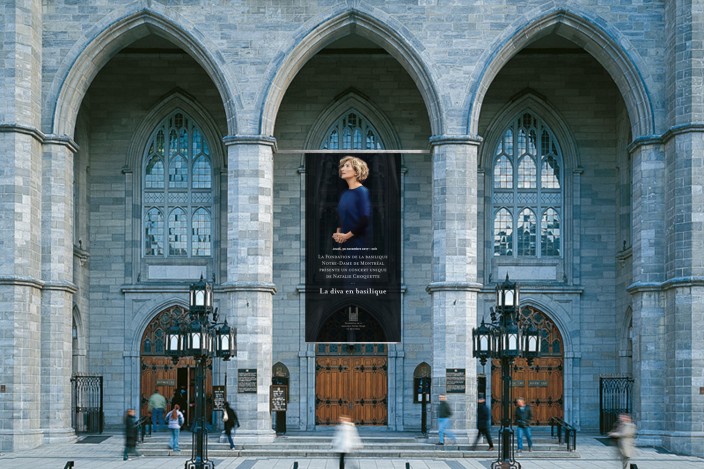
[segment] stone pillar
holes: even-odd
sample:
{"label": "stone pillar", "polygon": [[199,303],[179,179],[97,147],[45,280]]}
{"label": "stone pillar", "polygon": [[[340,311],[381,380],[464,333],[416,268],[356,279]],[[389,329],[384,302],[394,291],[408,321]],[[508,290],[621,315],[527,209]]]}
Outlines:
{"label": "stone pillar", "polygon": [[[433,146],[433,208],[432,283],[426,288],[431,295],[433,321],[432,400],[436,407],[438,394],[446,394],[453,412],[453,429],[460,439],[472,438],[476,433],[476,360],[472,357],[471,332],[477,321],[477,295],[481,286],[477,281],[477,184],[477,162],[479,141],[466,136],[455,137],[441,136],[430,139]],[[464,369],[466,374],[466,392],[462,394],[446,393],[446,372],[448,368]],[[434,406],[431,429],[437,430],[437,414]]]}
{"label": "stone pillar", "polygon": [[675,131],[666,146],[667,163],[669,170],[666,217],[668,256],[666,267],[667,279],[664,286],[664,301],[667,312],[665,327],[667,365],[665,369],[667,386],[664,397],[665,445],[674,452],[704,456],[704,373],[704,258],[704,219],[701,215],[704,202],[704,127],[681,132]]}
{"label": "stone pillar", "polygon": [[41,389],[42,401],[40,425],[45,428],[45,442],[68,441],[75,439],[75,432],[71,427],[71,412],[72,328],[73,295],[76,290],[73,279],[73,156],[77,149],[68,139],[47,139],[44,149],[42,172],[42,243],[42,274],[44,285],[42,295],[41,356]]}
{"label": "stone pillar", "polygon": [[665,313],[661,289],[664,278],[665,234],[665,166],[664,155],[659,144],[635,146],[632,153],[633,169],[632,207],[633,261],[633,283],[629,288],[632,298],[633,322],[633,361],[634,387],[633,392],[634,416],[639,428],[639,437],[641,442],[660,444],[663,430],[666,364],[665,343]]}
{"label": "stone pillar", "polygon": [[39,191],[41,180],[41,147],[38,134],[21,127],[3,124],[0,128],[0,168],[0,229],[0,259],[4,268],[0,278],[0,343],[0,355],[4,358],[0,363],[0,413],[6,417],[0,420],[0,451],[19,451],[39,446],[42,442],[41,418],[42,404],[40,391],[42,290],[41,271],[41,232],[37,229],[41,224],[41,199]]}
{"label": "stone pillar", "polygon": [[[226,318],[237,328],[238,356],[228,363],[227,379],[228,399],[235,403],[242,426],[238,433],[238,439],[245,443],[274,441],[274,435],[269,407],[269,391],[272,375],[272,343],[273,310],[272,297],[276,289],[272,281],[273,255],[273,156],[274,139],[258,136],[235,136],[224,138],[228,151],[227,266],[227,282],[222,286],[227,298]],[[238,369],[251,369],[257,371],[257,393],[237,393]]]}
{"label": "stone pillar", "polygon": [[3,358],[0,367],[0,414],[4,416],[0,421],[0,451],[17,451],[38,446],[42,443],[42,397],[40,391],[42,290],[43,286],[41,266],[42,252],[41,212],[42,134],[39,128],[41,117],[41,94],[42,2],[38,0],[16,0],[3,5],[3,34],[0,38],[0,91],[2,97],[0,104],[0,203],[0,259],[4,268],[0,277],[0,352]]}

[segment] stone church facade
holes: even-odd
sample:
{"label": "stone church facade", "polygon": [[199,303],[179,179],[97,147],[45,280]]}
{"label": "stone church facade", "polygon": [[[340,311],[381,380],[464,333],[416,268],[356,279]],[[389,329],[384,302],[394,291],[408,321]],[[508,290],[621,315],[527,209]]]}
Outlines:
{"label": "stone church facade", "polygon": [[[265,441],[275,438],[269,406],[269,385],[283,379],[288,386],[287,429],[314,431],[330,423],[344,366],[363,371],[356,377],[373,383],[375,407],[357,421],[395,431],[420,431],[421,406],[414,401],[416,378],[430,377],[432,402],[461,371],[461,392],[448,393],[459,435],[472,438],[477,395],[499,400],[496,373],[472,357],[471,331],[490,313],[496,284],[508,276],[520,284],[523,309],[546,327],[544,350],[550,352],[550,376],[519,375],[526,392],[549,392],[550,411],[587,432],[600,430],[600,378],[614,376],[632,379],[632,407],[641,443],[704,456],[704,232],[702,228],[704,123],[702,2],[613,0],[494,2],[422,0],[131,1],[15,0],[0,7],[4,35],[0,42],[1,239],[0,390],[0,451],[14,451],[73,438],[72,376],[101,375],[105,425],[119,425],[126,407],[139,408],[157,385],[165,395],[192,376],[186,367],[151,376],[161,356],[159,324],[188,306],[188,287],[202,275],[214,284],[216,307],[237,328],[238,358],[212,364],[207,386],[222,386],[240,414],[242,439]],[[305,342],[305,217],[307,156],[349,154],[378,158],[400,155],[401,293],[401,341],[357,344]],[[239,392],[241,370],[256,370],[256,392]],[[364,376],[364,362],[383,374]]]}

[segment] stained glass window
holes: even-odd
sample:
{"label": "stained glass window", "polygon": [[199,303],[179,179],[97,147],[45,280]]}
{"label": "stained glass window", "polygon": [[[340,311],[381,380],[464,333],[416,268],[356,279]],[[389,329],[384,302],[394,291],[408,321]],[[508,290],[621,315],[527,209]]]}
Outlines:
{"label": "stained glass window", "polygon": [[146,147],[143,170],[142,202],[143,210],[143,254],[148,257],[181,257],[212,256],[212,245],[213,169],[208,142],[198,125],[184,112],[177,110],[162,121],[154,130]]}
{"label": "stained glass window", "polygon": [[495,256],[537,256],[542,257],[561,256],[562,239],[561,235],[562,201],[561,167],[562,157],[559,144],[552,130],[537,116],[527,111],[515,117],[504,130],[496,145],[493,160],[492,200],[494,217],[493,240],[493,251]]}
{"label": "stained glass window", "polygon": [[328,130],[320,149],[338,150],[336,149],[357,149],[364,150],[383,149],[384,147],[375,128],[371,125],[365,117],[355,111],[348,111],[341,116]]}

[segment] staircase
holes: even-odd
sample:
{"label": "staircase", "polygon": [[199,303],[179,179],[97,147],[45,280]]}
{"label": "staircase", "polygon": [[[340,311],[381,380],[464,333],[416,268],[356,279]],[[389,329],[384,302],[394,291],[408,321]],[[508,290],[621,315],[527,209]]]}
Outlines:
{"label": "staircase", "polygon": [[[388,458],[427,459],[460,458],[496,458],[498,454],[498,443],[495,438],[495,448],[489,452],[487,443],[480,443],[475,451],[467,444],[447,443],[443,446],[436,446],[437,437],[428,439],[417,433],[400,432],[368,431],[361,429],[360,434],[365,447],[354,454],[354,458]],[[207,455],[209,459],[228,457],[265,457],[314,458],[328,458],[335,455],[331,451],[332,429],[313,432],[291,432],[278,437],[270,444],[243,443],[235,436],[236,449],[230,451],[228,442],[221,442],[219,433],[209,435]],[[160,432],[145,437],[144,443],[139,444],[138,449],[146,456],[177,456],[186,459],[191,457],[192,437],[191,432],[182,432],[179,440],[181,452],[175,453],[168,448],[170,433]],[[525,449],[522,457],[543,459],[556,458],[580,458],[578,451],[568,451],[565,444],[558,444],[557,439],[550,436],[550,431],[536,427],[533,432],[533,452],[529,453]]]}

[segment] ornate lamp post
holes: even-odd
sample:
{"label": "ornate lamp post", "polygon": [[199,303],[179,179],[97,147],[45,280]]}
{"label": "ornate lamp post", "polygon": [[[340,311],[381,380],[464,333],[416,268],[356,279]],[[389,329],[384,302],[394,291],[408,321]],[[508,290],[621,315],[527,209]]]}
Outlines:
{"label": "ornate lamp post", "polygon": [[182,357],[193,357],[196,362],[195,391],[195,416],[193,424],[191,459],[185,463],[185,469],[199,469],[214,468],[214,463],[207,458],[207,432],[205,414],[206,405],[205,386],[205,371],[208,361],[215,356],[227,361],[236,354],[236,331],[228,326],[227,321],[219,323],[217,310],[213,310],[212,285],[204,280],[201,275],[200,281],[190,285],[189,318],[174,325],[169,329],[166,339],[166,353],[176,362]]}
{"label": "ornate lamp post", "polygon": [[496,306],[491,309],[491,322],[487,325],[483,318],[479,327],[473,329],[473,356],[480,359],[480,365],[484,366],[489,358],[500,358],[503,390],[502,397],[502,416],[499,436],[498,459],[491,465],[492,469],[520,469],[521,465],[515,460],[513,450],[514,431],[512,425],[511,413],[512,367],[514,360],[519,357],[525,357],[529,363],[540,354],[540,343],[539,332],[533,327],[519,328],[518,319],[520,308],[519,288],[515,282],[511,282],[507,274],[505,281],[496,287]]}

